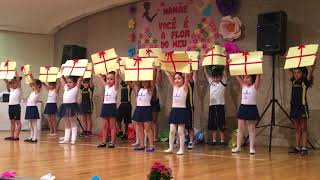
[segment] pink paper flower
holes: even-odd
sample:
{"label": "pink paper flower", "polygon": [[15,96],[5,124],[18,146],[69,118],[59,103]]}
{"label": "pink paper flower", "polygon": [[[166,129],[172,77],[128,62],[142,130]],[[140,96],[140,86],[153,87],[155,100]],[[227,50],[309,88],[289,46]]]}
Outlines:
{"label": "pink paper flower", "polygon": [[240,20],[236,17],[226,16],[221,19],[221,20],[219,28],[219,32],[222,36],[222,38],[226,40],[231,41],[238,39],[241,35],[241,28],[242,24]]}
{"label": "pink paper flower", "polygon": [[135,40],[135,33],[133,32],[129,32],[128,37],[128,41],[130,42],[134,42]]}
{"label": "pink paper flower", "polygon": [[15,178],[16,176],[16,172],[12,171],[3,171],[1,174],[1,178]]}
{"label": "pink paper flower", "polygon": [[133,18],[129,20],[128,23],[128,28],[130,29],[134,29],[136,24],[136,22],[134,18]]}
{"label": "pink paper flower", "polygon": [[232,42],[228,42],[224,44],[223,45],[224,48],[225,46],[226,52],[227,55],[235,53],[239,53],[240,51],[240,50],[236,43]]}

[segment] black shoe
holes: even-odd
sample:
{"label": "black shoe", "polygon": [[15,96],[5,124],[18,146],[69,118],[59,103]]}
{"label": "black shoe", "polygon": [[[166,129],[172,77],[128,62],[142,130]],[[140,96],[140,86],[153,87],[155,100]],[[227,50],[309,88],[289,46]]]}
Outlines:
{"label": "black shoe", "polygon": [[19,141],[19,137],[15,137],[10,140],[14,141]]}
{"label": "black shoe", "polygon": [[4,140],[10,141],[15,137],[5,137]]}
{"label": "black shoe", "polygon": [[219,142],[219,145],[223,147],[227,146],[227,143],[225,142]]}
{"label": "black shoe", "polygon": [[123,134],[122,136],[119,137],[123,140],[126,140],[127,138],[127,134]]}
{"label": "black shoe", "polygon": [[300,153],[301,150],[297,148],[293,148],[289,150],[288,153],[291,154],[296,154]]}
{"label": "black shoe", "polygon": [[27,138],[29,139],[25,139],[24,142],[31,142],[32,140],[32,138]]}
{"label": "black shoe", "polygon": [[108,146],[108,148],[115,148],[115,145],[111,143],[109,143]]}
{"label": "black shoe", "polygon": [[98,145],[97,148],[101,148],[106,147],[106,143],[102,143]]}
{"label": "black shoe", "polygon": [[87,131],[83,131],[83,132],[79,134],[79,137],[85,137],[87,133]]}
{"label": "black shoe", "polygon": [[33,140],[32,138],[31,141],[28,142],[33,143],[37,143],[37,139]]}
{"label": "black shoe", "polygon": [[308,150],[306,148],[302,148],[300,152],[300,155],[303,156],[307,156],[308,154]]}
{"label": "black shoe", "polygon": [[121,137],[123,134],[122,130],[121,132],[120,130],[117,135],[117,137]]}
{"label": "black shoe", "polygon": [[210,145],[215,146],[219,145],[218,144],[217,142],[213,141],[210,143]]}

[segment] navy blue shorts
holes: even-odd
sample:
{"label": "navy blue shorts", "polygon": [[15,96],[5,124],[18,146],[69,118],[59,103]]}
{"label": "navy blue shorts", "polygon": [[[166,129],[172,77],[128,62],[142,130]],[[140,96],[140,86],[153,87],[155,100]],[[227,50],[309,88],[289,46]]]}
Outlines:
{"label": "navy blue shorts", "polygon": [[151,122],[152,120],[152,107],[150,106],[137,106],[136,108],[132,119],[137,122]]}
{"label": "navy blue shorts", "polygon": [[152,112],[160,112],[160,104],[159,99],[155,99],[157,100],[151,100],[151,101],[150,104],[151,102]]}
{"label": "navy blue shorts", "polygon": [[307,119],[309,118],[309,110],[307,105],[297,105],[291,104],[290,113],[290,118],[294,120]]}
{"label": "navy blue shorts", "polygon": [[50,115],[54,115],[58,113],[58,111],[57,104],[55,103],[47,103],[45,107],[44,114]]}
{"label": "navy blue shorts", "polygon": [[25,120],[33,120],[40,119],[39,112],[37,106],[28,106],[26,107]]}
{"label": "navy blue shorts", "polygon": [[68,117],[72,117],[78,115],[80,111],[79,105],[76,103],[64,103],[60,106],[59,111],[59,117],[61,118]]}
{"label": "navy blue shorts", "polygon": [[212,130],[215,131],[219,129],[220,131],[224,131],[225,129],[225,109],[224,105],[212,105],[209,107],[208,124],[208,130]]}
{"label": "navy blue shorts", "polygon": [[186,108],[172,108],[170,113],[169,120],[169,124],[186,124],[186,122],[191,122],[190,117],[192,117],[192,115],[190,115],[191,111]]}
{"label": "navy blue shorts", "polygon": [[133,122],[131,120],[132,108],[131,103],[121,103],[119,107],[118,108],[118,114],[117,121],[122,122],[122,120],[123,120],[125,124],[129,124]]}
{"label": "navy blue shorts", "polygon": [[245,105],[241,104],[239,108],[238,115],[238,119],[247,120],[251,120],[255,121],[260,119],[259,113],[256,105]]}
{"label": "navy blue shorts", "polygon": [[18,105],[9,105],[8,112],[10,121],[11,120],[21,120],[21,108],[20,104],[16,104]]}
{"label": "navy blue shorts", "polygon": [[103,104],[102,106],[101,113],[100,117],[105,118],[114,118],[112,117],[116,118],[118,115],[117,108],[115,103],[111,104]]}

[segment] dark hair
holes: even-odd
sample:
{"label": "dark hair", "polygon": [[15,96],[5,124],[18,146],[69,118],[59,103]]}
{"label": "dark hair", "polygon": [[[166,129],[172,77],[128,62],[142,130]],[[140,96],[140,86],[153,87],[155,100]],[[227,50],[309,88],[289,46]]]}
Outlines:
{"label": "dark hair", "polygon": [[115,75],[115,71],[112,71],[108,72],[108,74],[110,74]]}
{"label": "dark hair", "polygon": [[211,76],[215,77],[220,76],[222,76],[224,71],[224,66],[220,65],[213,65],[208,67],[210,73],[211,71]]}
{"label": "dark hair", "polygon": [[76,83],[79,77],[75,76],[69,76],[68,79],[69,79],[74,83]]}
{"label": "dark hair", "polygon": [[176,72],[174,75],[175,78],[175,75],[178,75],[181,76],[184,80],[185,78],[181,72]]}
{"label": "dark hair", "polygon": [[52,86],[55,86],[56,84],[56,82],[49,82],[48,84]]}
{"label": "dark hair", "polygon": [[83,83],[89,84],[90,82],[90,78],[85,78],[84,80],[83,78]]}
{"label": "dark hair", "polygon": [[36,85],[40,88],[42,88],[42,83],[39,79],[35,79],[35,85]]}
{"label": "dark hair", "polygon": [[[292,71],[296,70],[296,69],[301,71],[302,73],[302,81],[306,82],[307,80],[308,82],[307,76],[308,78],[308,69],[305,67],[299,67],[297,68],[293,68]],[[313,84],[313,80],[311,80],[309,84],[310,88]]]}
{"label": "dark hair", "polygon": [[252,79],[252,84],[254,84],[256,80],[257,75],[250,75]]}

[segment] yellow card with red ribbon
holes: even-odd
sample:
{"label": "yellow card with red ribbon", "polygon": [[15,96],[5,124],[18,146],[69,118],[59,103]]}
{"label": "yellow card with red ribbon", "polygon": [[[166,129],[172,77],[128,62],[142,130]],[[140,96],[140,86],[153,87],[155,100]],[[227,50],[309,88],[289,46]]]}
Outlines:
{"label": "yellow card with red ribbon", "polygon": [[63,69],[65,65],[66,64],[62,64],[59,70],[57,75],[57,79],[61,78],[62,76]]}
{"label": "yellow card with red ribbon", "polygon": [[226,53],[225,48],[219,45],[215,45],[204,57],[204,58],[202,62],[202,66],[215,65],[224,65],[224,67],[227,63],[227,57]]}
{"label": "yellow card with red ribbon", "polygon": [[121,74],[124,74],[125,72],[125,63],[126,59],[131,59],[128,57],[120,57],[118,62],[119,64],[119,66]]}
{"label": "yellow card with red ribbon", "polygon": [[45,83],[52,82],[56,82],[58,71],[59,73],[59,68],[57,67],[45,66],[47,67],[40,67],[39,80],[42,82],[47,82]]}
{"label": "yellow card with red ribbon", "polygon": [[145,48],[143,49],[139,49],[139,51],[138,56],[144,60],[144,59],[146,60],[150,60],[154,61],[154,66],[160,66],[159,58],[159,54],[162,52],[161,48]]}
{"label": "yellow card with red ribbon", "polygon": [[7,61],[1,63],[0,68],[0,79],[6,79],[10,80],[14,78],[15,77],[16,67],[16,62],[7,60]]}
{"label": "yellow card with red ribbon", "polygon": [[263,74],[263,66],[262,68],[263,62],[262,58],[263,56],[263,52],[261,51],[257,51],[255,52],[247,52],[232,54],[230,54],[229,68],[231,77],[232,76],[241,75],[248,75],[259,74]]}
{"label": "yellow card with red ribbon", "polygon": [[75,59],[73,60],[67,60],[63,68],[62,75],[67,76],[78,76],[82,77],[84,75],[88,62],[88,60],[86,59]]}
{"label": "yellow card with red ribbon", "polygon": [[188,56],[190,61],[191,61],[191,70],[196,71],[199,69],[199,52],[197,51],[175,51],[175,53],[187,53]]}
{"label": "yellow card with red ribbon", "polygon": [[29,84],[33,83],[33,79],[31,77],[31,73],[32,75],[30,65],[26,64],[28,65],[21,66],[20,70],[23,72],[24,76],[24,77],[26,84]]}
{"label": "yellow card with red ribbon", "polygon": [[109,72],[118,70],[119,69],[119,65],[118,60],[119,58],[117,54],[116,53],[114,48],[112,48],[107,50],[91,55],[91,56],[94,68],[95,74],[100,75],[98,74],[105,75]]}
{"label": "yellow card with red ribbon", "polygon": [[92,63],[88,63],[83,77],[85,79],[91,78],[92,76]]}
{"label": "yellow card with red ribbon", "polygon": [[187,53],[176,53],[172,51],[173,52],[161,53],[159,57],[161,66],[161,70],[162,69],[169,72],[177,72],[186,73],[190,73],[191,69],[191,65],[190,67],[191,62]]}
{"label": "yellow card with red ribbon", "polygon": [[290,47],[287,54],[285,64],[284,69],[288,69],[302,67],[311,66],[314,64],[317,54],[316,54],[318,50],[318,44],[311,44],[309,45],[302,45],[294,47]]}
{"label": "yellow card with red ribbon", "polygon": [[152,60],[148,60],[140,58],[141,57],[137,57],[133,59],[128,58],[125,62],[125,81],[149,81],[153,80],[153,70],[154,72],[153,62]]}

